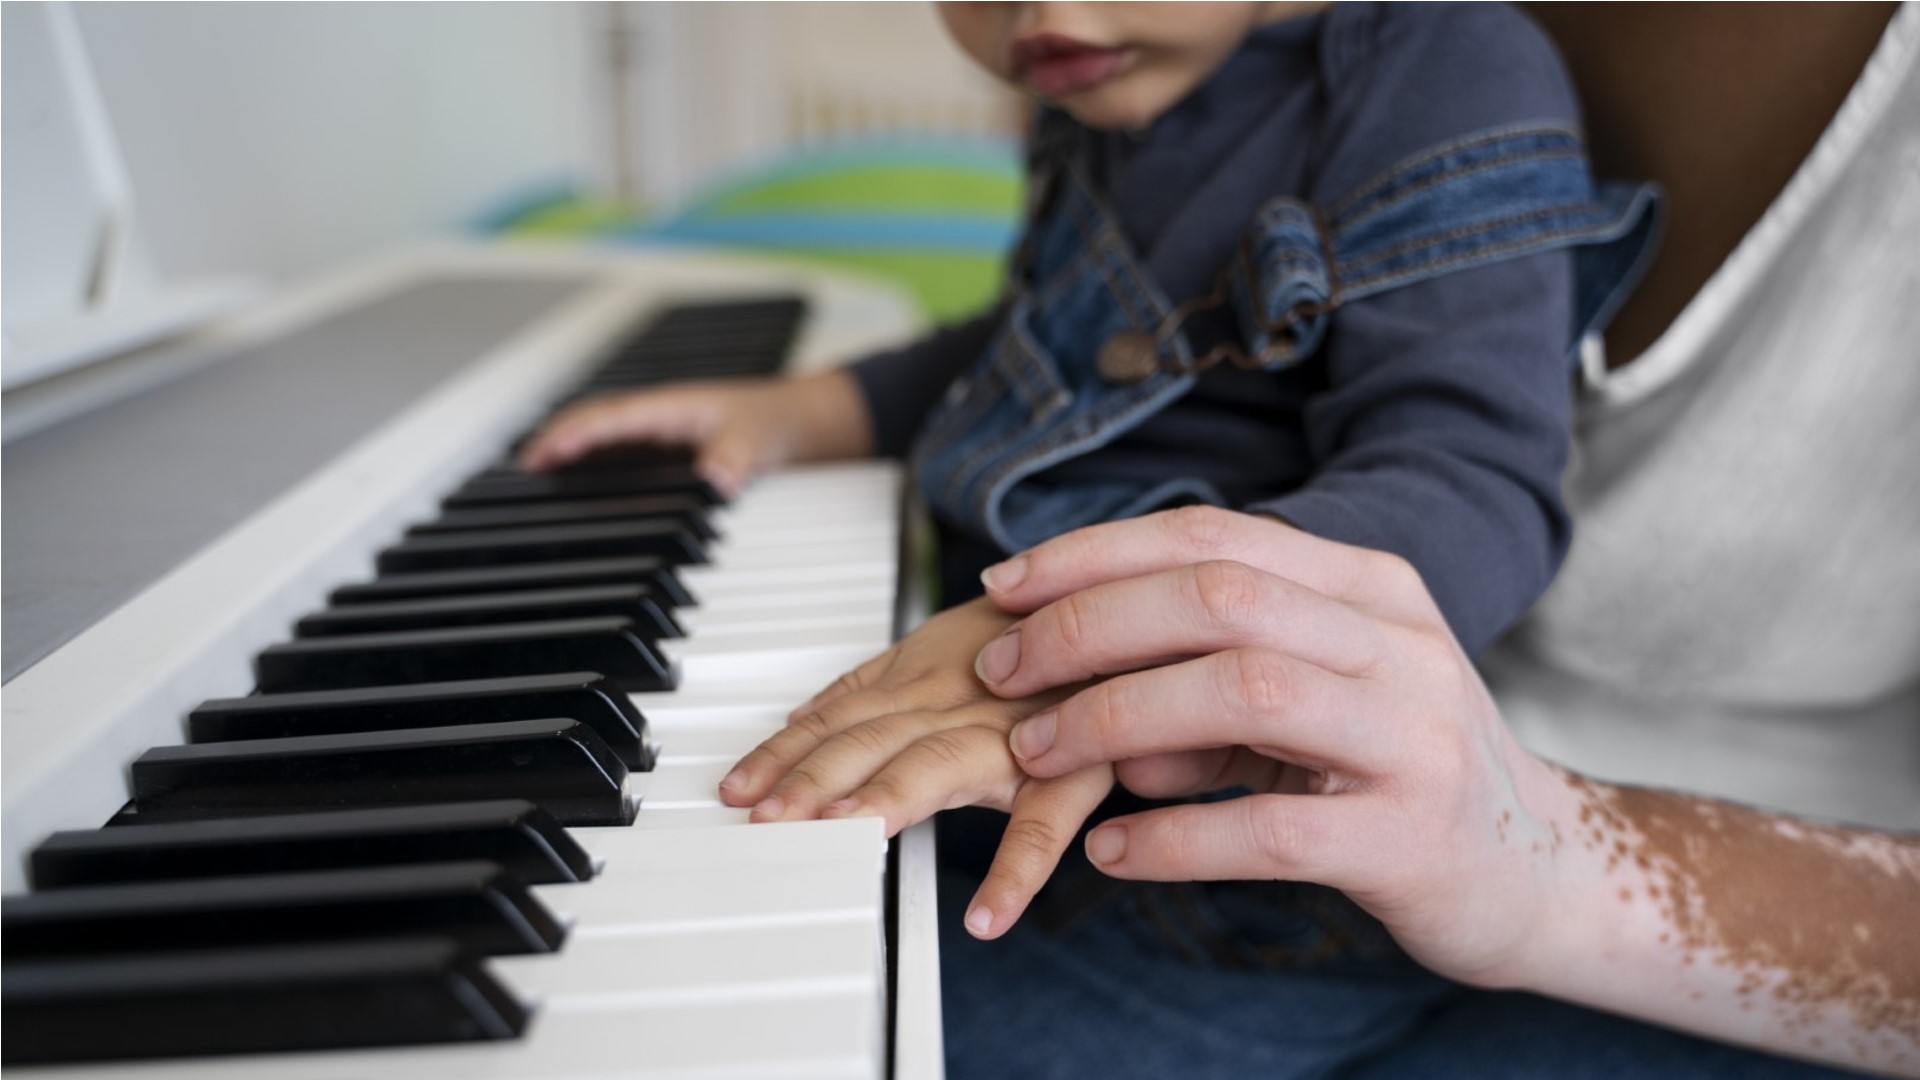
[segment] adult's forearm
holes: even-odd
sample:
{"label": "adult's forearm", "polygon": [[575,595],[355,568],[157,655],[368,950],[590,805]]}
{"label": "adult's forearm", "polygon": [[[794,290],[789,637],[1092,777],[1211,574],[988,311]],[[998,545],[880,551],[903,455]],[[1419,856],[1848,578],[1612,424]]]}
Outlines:
{"label": "adult's forearm", "polygon": [[1552,768],[1546,773],[1555,853],[1557,904],[1546,923],[1551,928],[1527,967],[1526,986],[1541,993],[1716,1038],[1791,1055],[1898,1074],[1920,1074],[1920,838],[1815,824],[1715,800],[1659,790],[1605,784]]}

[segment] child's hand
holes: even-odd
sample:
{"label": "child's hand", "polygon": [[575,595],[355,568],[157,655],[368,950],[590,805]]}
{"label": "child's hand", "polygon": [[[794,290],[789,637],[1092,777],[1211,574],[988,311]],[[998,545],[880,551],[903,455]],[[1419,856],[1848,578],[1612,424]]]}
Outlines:
{"label": "child's hand", "polygon": [[968,930],[980,938],[996,938],[1013,924],[1046,880],[1079,827],[1112,788],[1112,769],[1105,764],[1045,781],[1025,776],[1008,747],[1008,733],[1016,723],[1065,698],[1072,688],[1012,701],[995,699],[974,674],[974,656],[1014,621],[983,599],[939,614],[886,652],[844,676],[791,714],[787,727],[747,755],[720,785],[720,797],[731,806],[753,806],[755,822],[872,814],[885,818],[889,836],[944,809],[978,804],[1007,811],[1012,815],[992,866],[965,917]]}
{"label": "child's hand", "polygon": [[521,467],[538,472],[558,468],[599,448],[632,443],[660,443],[692,446],[699,452],[695,468],[725,494],[734,496],[754,474],[799,461],[864,456],[872,452],[872,434],[864,400],[851,375],[838,370],[805,377],[692,382],[591,400],[563,410],[530,439],[520,455]]}

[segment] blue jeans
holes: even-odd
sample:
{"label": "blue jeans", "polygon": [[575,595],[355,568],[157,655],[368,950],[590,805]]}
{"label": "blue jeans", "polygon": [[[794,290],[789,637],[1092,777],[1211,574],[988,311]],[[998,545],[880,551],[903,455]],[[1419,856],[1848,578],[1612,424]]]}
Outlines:
{"label": "blue jeans", "polygon": [[1853,1075],[1704,1040],[1529,994],[1472,990],[1428,973],[1398,950],[1377,923],[1332,890],[1282,883],[1124,884],[1064,927],[1048,932],[1027,918],[998,942],[978,942],[961,930],[961,917],[979,879],[961,870],[945,868],[940,883],[945,1045],[949,1080],[1098,1077],[1102,1080],[1335,1077],[1358,1080],[1440,1077],[1499,1078],[1815,1078]]}

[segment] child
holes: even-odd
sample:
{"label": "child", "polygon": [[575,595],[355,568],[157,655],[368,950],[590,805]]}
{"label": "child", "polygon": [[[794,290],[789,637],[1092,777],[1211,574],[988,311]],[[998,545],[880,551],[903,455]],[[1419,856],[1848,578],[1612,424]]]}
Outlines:
{"label": "child", "polygon": [[[1465,647],[1476,652],[1530,605],[1550,580],[1569,539],[1558,487],[1566,456],[1570,348],[1609,312],[1642,261],[1653,225],[1648,192],[1596,189],[1584,167],[1572,95],[1553,49],[1523,17],[1502,5],[943,3],[947,28],[973,59],[1042,100],[1031,149],[1032,207],[1004,300],[986,316],[843,371],[767,382],[694,384],[589,403],[561,415],[527,447],[524,464],[544,470],[619,440],[682,441],[699,447],[701,468],[725,491],[783,463],[880,454],[907,456],[941,531],[947,602],[978,595],[981,568],[1070,528],[1183,503],[1206,502],[1272,515],[1309,532],[1402,555],[1417,568]],[[980,803],[1011,812],[1008,830],[965,921],[977,937],[1004,934],[1112,785],[1108,768],[1037,782],[1018,769],[1006,733],[1060,695],[1004,703],[985,692],[973,660],[1012,620],[981,599],[955,606],[795,710],[787,728],[747,756],[721,785],[722,798],[764,820],[881,813],[893,832],[942,809]]]}

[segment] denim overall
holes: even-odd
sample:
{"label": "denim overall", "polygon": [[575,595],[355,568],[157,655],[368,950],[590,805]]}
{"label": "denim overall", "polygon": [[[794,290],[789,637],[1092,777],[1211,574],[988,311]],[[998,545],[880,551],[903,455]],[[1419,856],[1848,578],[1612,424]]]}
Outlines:
{"label": "denim overall", "polygon": [[[1027,481],[1038,472],[1106,445],[1189,391],[1201,371],[1221,362],[1278,372],[1313,356],[1340,305],[1441,274],[1562,247],[1576,248],[1576,320],[1568,329],[1569,350],[1610,316],[1647,261],[1658,224],[1658,195],[1650,185],[1596,185],[1590,178],[1579,134],[1559,127],[1509,127],[1471,135],[1407,159],[1327,207],[1284,196],[1260,207],[1212,295],[1177,304],[1155,283],[1069,145],[1057,116],[1046,116],[1040,134],[1033,211],[1011,273],[1010,312],[982,358],[950,387],[913,448],[913,466],[924,497],[940,517],[1012,553],[1078,527],[1184,502],[1223,502],[1205,481],[1115,482],[1053,490]],[[1230,310],[1238,337],[1197,356],[1185,324],[1190,316],[1222,306]]]}

